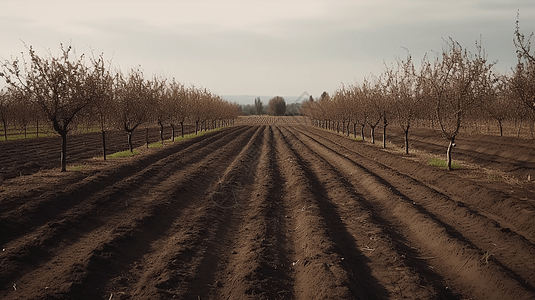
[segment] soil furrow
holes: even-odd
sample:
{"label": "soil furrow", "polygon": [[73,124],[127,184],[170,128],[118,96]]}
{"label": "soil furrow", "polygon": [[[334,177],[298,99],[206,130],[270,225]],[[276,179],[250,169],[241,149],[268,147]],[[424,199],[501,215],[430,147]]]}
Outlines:
{"label": "soil furrow", "polygon": [[[307,160],[318,180],[318,184],[322,186],[325,192],[328,205],[332,205],[335,212],[331,212],[330,216],[339,216],[343,223],[341,225],[348,229],[334,228],[333,232],[341,232],[348,231],[365,258],[359,258],[353,249],[348,249],[343,243],[351,238],[340,235],[339,239],[340,247],[346,253],[347,261],[366,261],[366,266],[371,270],[372,276],[376,279],[378,284],[386,289],[384,295],[374,292],[374,297],[380,299],[389,298],[403,298],[406,292],[416,299],[432,299],[437,295],[442,294],[441,297],[447,297],[449,293],[444,293],[445,289],[440,278],[429,283],[427,276],[440,277],[436,275],[413,268],[418,267],[428,269],[429,267],[425,261],[411,261],[410,252],[415,252],[408,249],[406,240],[402,239],[396,231],[390,227],[390,223],[373,212],[373,207],[367,206],[366,202],[343,175],[321,155],[317,153],[299,138],[292,129],[287,134],[293,136],[292,140],[303,142],[303,144],[295,147],[302,158]],[[362,282],[368,279],[362,277]],[[359,273],[352,276],[359,277]],[[367,286],[372,286],[371,282]]]}
{"label": "soil furrow", "polygon": [[[158,155],[153,157],[144,157],[143,162],[139,161],[135,161],[135,168],[144,168],[148,166],[152,163],[159,160],[166,156],[171,152],[178,151],[192,144],[199,143],[204,140],[210,140],[218,136],[220,138],[225,135],[220,132],[214,132],[199,138],[183,141],[180,143],[174,144],[166,149]],[[33,196],[39,196],[45,198],[48,194],[52,194],[52,197],[57,197],[57,191],[49,191],[41,196],[42,192],[38,191],[39,192],[33,194],[27,193],[22,194],[20,197],[14,197],[6,199],[0,199],[2,206],[2,213],[9,210],[14,208],[18,209],[18,207],[12,205],[17,205],[20,201],[21,196],[22,198],[27,199]],[[126,170],[121,169],[115,171],[120,174],[124,173]],[[130,168],[132,165],[127,165],[122,168]],[[131,170],[132,173],[138,171],[137,170]],[[226,129],[229,130],[235,130],[236,128],[232,129]]]}
{"label": "soil furrow", "polygon": [[[493,220],[463,205],[444,194],[437,191],[409,176],[403,174],[387,166],[381,165],[374,161],[363,165],[378,165],[372,169],[390,185],[401,193],[403,199],[428,211],[434,218],[443,222],[450,233],[480,249],[483,255],[491,255],[494,261],[530,290],[534,290],[535,282],[535,262],[525,262],[524,257],[535,257],[535,246],[528,241],[524,237],[504,229]],[[337,147],[322,139],[323,148],[339,152],[341,157],[345,152],[345,157],[352,157],[350,149]],[[301,131],[302,135],[311,138],[308,134]]]}
{"label": "soil furrow", "polygon": [[233,249],[231,242],[238,234],[238,230],[243,224],[243,212],[250,199],[245,189],[254,182],[254,172],[258,165],[261,151],[264,127],[258,127],[255,135],[243,149],[232,163],[211,186],[207,196],[210,204],[207,208],[215,218],[210,224],[212,231],[211,238],[205,240],[204,256],[195,267],[196,275],[188,287],[189,291],[185,298],[191,298],[195,295],[202,299],[211,299],[228,281],[222,276],[221,271],[228,268]]}
{"label": "soil furrow", "polygon": [[[357,265],[348,265],[344,252],[340,250],[333,238],[339,238],[324,218],[321,209],[322,197],[324,193],[318,186],[317,180],[311,176],[310,172],[294,151],[290,141],[288,141],[277,126],[275,136],[282,177],[285,183],[285,206],[292,221],[290,226],[295,226],[290,238],[294,241],[295,294],[297,299],[373,299],[375,293],[383,294],[380,287],[372,279],[365,282],[360,282],[353,275],[353,270],[361,272],[361,278],[371,277],[369,269],[365,264],[357,261]],[[337,225],[335,229],[342,229],[343,225]],[[375,283],[371,286],[364,286],[368,283]],[[348,243],[355,242],[351,238]],[[356,248],[351,249],[358,253]]]}
{"label": "soil furrow", "polygon": [[[32,228],[28,235],[24,234],[3,246],[6,251],[0,253],[2,259],[0,281],[2,287],[8,279],[18,277],[13,273],[18,262],[32,265],[51,258],[52,249],[75,238],[100,226],[109,215],[113,215],[118,210],[123,213],[132,208],[133,201],[127,197],[135,198],[136,194],[142,194],[156,186],[158,182],[169,176],[171,165],[175,172],[183,169],[187,164],[203,158],[213,151],[213,147],[199,150],[186,156],[181,152],[165,156],[159,161],[132,175],[124,174],[118,175],[116,179],[124,178],[117,183],[96,193],[90,197],[86,197],[84,192],[91,189],[85,186],[79,193],[84,201],[78,201],[77,205],[52,219],[39,227]],[[84,230],[69,238],[69,228],[76,227],[84,227]],[[179,155],[186,164],[180,164]],[[77,193],[72,193],[70,197],[77,197]],[[228,135],[239,134],[242,130]],[[223,139],[223,144],[228,142]],[[19,268],[19,273],[24,271]],[[141,167],[142,163],[137,165]]]}
{"label": "soil furrow", "polygon": [[345,143],[346,139],[327,140],[315,132],[314,136],[319,139],[318,143],[326,142],[337,146],[340,152],[347,151],[376,164],[395,173],[391,176],[402,176],[410,182],[418,182],[419,186],[423,186],[449,200],[455,202],[456,206],[469,210],[468,214],[478,214],[489,219],[493,227],[503,232],[513,235],[518,239],[526,239],[525,243],[535,244],[535,207],[525,201],[515,198],[471,182],[465,178],[459,178],[453,173],[435,169],[405,159],[382,151],[367,151],[368,155],[363,155],[363,151],[356,151],[355,147],[361,150],[362,145]]}
{"label": "soil furrow", "polygon": [[[517,173],[531,170],[522,166],[523,162],[533,162],[530,143],[517,139],[497,139],[496,148],[488,149],[494,138],[475,135],[458,136],[460,145],[453,156],[478,162],[450,172],[427,164],[428,153],[416,150],[407,156],[390,143],[385,149],[300,123],[296,118],[256,117],[257,124],[232,127],[155,149],[137,148],[143,153],[127,159],[103,161],[92,157],[100,153],[100,132],[69,136],[69,161],[68,172],[59,172],[55,153],[41,153],[59,150],[59,138],[12,141],[0,145],[0,299],[140,299],[529,299],[535,299],[535,207],[532,181],[490,181],[486,175],[508,176],[513,174],[483,169],[482,165],[503,161],[508,166],[518,163]],[[415,148],[437,152],[441,142],[435,132],[415,129]],[[107,135],[111,147],[126,146],[126,135],[116,130]],[[145,129],[133,135],[142,146],[145,142]],[[158,140],[158,129],[149,129],[150,142]],[[519,148],[507,149],[518,141]]]}
{"label": "soil furrow", "polygon": [[[98,248],[113,248],[114,243],[124,243],[130,235],[134,235],[138,227],[142,224],[146,224],[152,220],[155,214],[169,204],[168,194],[172,194],[177,183],[195,180],[199,180],[200,174],[206,175],[213,161],[228,156],[240,147],[239,140],[244,141],[253,134],[251,127],[248,134],[241,134],[238,139],[227,141],[227,147],[212,149],[212,153],[197,163],[192,165],[183,171],[175,172],[174,176],[167,177],[157,185],[148,186],[141,190],[139,195],[130,194],[116,195],[117,199],[106,197],[106,199],[116,203],[128,203],[127,208],[112,208],[107,214],[96,216],[96,220],[90,215],[80,221],[81,228],[70,238],[73,242],[67,242],[49,253],[49,257],[54,257],[55,259],[43,264],[39,269],[24,276],[17,281],[22,281],[22,285],[31,284],[32,280],[39,277],[41,272],[50,272],[55,269],[58,274],[55,276],[60,283],[54,287],[62,291],[66,289],[71,289],[71,285],[61,286],[62,278],[72,276],[85,268],[89,268],[96,259],[98,263],[102,252],[109,253]],[[73,260],[73,255],[77,255],[83,263],[73,266],[68,263]],[[89,287],[84,285],[82,280],[82,284],[73,284],[75,291],[77,286]],[[159,236],[153,232],[149,238]],[[174,165],[179,165],[181,161],[177,160]],[[168,165],[171,169],[173,164]]]}
{"label": "soil furrow", "polygon": [[428,166],[423,166],[419,163],[405,159],[400,156],[396,156],[383,151],[379,151],[366,145],[361,145],[339,136],[330,135],[331,139],[323,138],[321,132],[315,131],[314,136],[319,138],[319,143],[326,141],[344,148],[364,159],[380,163],[385,168],[391,169],[429,187],[429,188],[454,200],[461,206],[465,206],[495,221],[495,226],[506,232],[512,231],[535,244],[535,205],[504,193],[457,176],[455,172],[449,172],[432,168]]}
{"label": "soil furrow", "polygon": [[2,212],[0,216],[3,227],[8,227],[4,230],[9,233],[1,237],[0,243],[5,244],[9,241],[10,237],[19,236],[24,234],[33,228],[51,220],[73,208],[77,210],[77,205],[81,204],[85,206],[88,204],[87,200],[100,191],[104,190],[120,181],[123,181],[123,187],[118,186],[114,187],[114,193],[131,192],[141,187],[141,183],[146,184],[146,179],[154,179],[155,175],[161,173],[158,164],[165,166],[165,161],[173,160],[172,155],[190,157],[192,152],[194,156],[190,159],[197,159],[207,154],[198,150],[212,143],[222,145],[227,142],[223,137],[227,135],[233,136],[241,133],[245,128],[230,132],[211,135],[196,141],[192,140],[176,144],[162,150],[159,154],[141,159],[132,164],[128,164],[110,173],[105,172],[90,176],[81,181],[74,184],[61,191],[51,191],[35,197],[40,201],[29,195],[23,195],[15,198],[26,198],[23,205],[16,205],[21,200],[13,199],[2,199]]}
{"label": "soil furrow", "polygon": [[273,132],[271,126],[265,126],[262,148],[258,164],[254,171],[254,181],[246,190],[244,196],[249,200],[244,207],[243,216],[235,239],[229,242],[233,244],[233,251],[226,268],[222,269],[220,284],[222,288],[212,295],[211,299],[294,299],[291,274],[291,262],[288,257],[288,242],[286,238],[287,226],[285,222],[285,212],[283,208],[282,197],[280,190],[278,167],[276,163],[275,150],[273,144]]}
{"label": "soil furrow", "polygon": [[[491,262],[486,263],[481,261],[481,250],[477,248],[460,233],[421,206],[412,204],[419,199],[410,199],[389,183],[392,174],[383,177],[375,173],[381,169],[362,165],[361,159],[355,161],[353,157],[349,158],[332,150],[325,150],[327,147],[315,141],[317,151],[327,157],[338,157],[332,160],[334,165],[348,175],[354,185],[365,190],[381,204],[386,219],[395,219],[406,228],[405,232],[407,239],[412,241],[415,245],[430,245],[426,248],[429,256],[438,257],[434,262],[440,262],[436,265],[437,270],[442,270],[443,276],[461,287],[462,293],[474,294],[486,297],[508,297],[515,296],[527,299],[531,289],[522,282],[514,281],[509,270],[502,268],[499,263]],[[396,216],[403,214],[406,218],[400,219]],[[451,269],[459,269],[456,273],[451,273]],[[360,180],[354,180],[357,175]],[[516,286],[514,290],[509,287]],[[487,267],[492,263],[492,268]]]}
{"label": "soil furrow", "polygon": [[[197,195],[198,199],[191,200],[192,204],[174,221],[173,225],[166,228],[165,233],[161,239],[155,241],[151,246],[151,251],[144,255],[142,259],[134,263],[135,268],[130,269],[126,274],[112,280],[108,287],[112,294],[118,295],[119,299],[123,297],[145,297],[167,299],[172,297],[187,298],[206,297],[211,289],[218,289],[223,284],[215,276],[218,263],[225,264],[226,258],[230,256],[229,240],[233,239],[234,232],[239,223],[240,208],[246,200],[241,193],[242,185],[246,184],[251,171],[246,168],[255,166],[258,157],[256,153],[262,138],[262,129],[258,129],[243,149],[237,149],[240,153],[232,160],[230,165],[220,162],[215,166],[211,183],[200,187],[204,193]],[[129,282],[122,284],[125,288],[117,288],[125,279]],[[221,207],[225,204],[233,204],[225,209]],[[198,256],[192,257],[195,252]]]}

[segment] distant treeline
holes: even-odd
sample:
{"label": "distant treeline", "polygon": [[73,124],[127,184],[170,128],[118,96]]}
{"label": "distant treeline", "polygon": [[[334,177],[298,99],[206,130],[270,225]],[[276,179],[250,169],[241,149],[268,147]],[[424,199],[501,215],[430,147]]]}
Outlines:
{"label": "distant treeline", "polygon": [[296,116],[301,115],[300,110],[300,103],[286,104],[285,99],[279,96],[275,96],[269,100],[268,105],[264,105],[260,97],[255,98],[255,104],[248,104],[239,106],[241,110],[241,115],[245,116],[256,115],[288,116]]}

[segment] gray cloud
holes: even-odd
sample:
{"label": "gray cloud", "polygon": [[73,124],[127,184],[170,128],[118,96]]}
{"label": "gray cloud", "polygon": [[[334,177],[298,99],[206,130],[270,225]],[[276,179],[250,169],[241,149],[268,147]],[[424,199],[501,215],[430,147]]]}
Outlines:
{"label": "gray cloud", "polygon": [[[474,42],[480,38],[490,61],[498,61],[496,67],[503,73],[517,62],[512,41],[517,13],[520,9],[520,26],[524,33],[535,31],[535,10],[531,0],[521,1],[424,1],[420,0],[404,1],[310,1],[248,2],[232,1],[225,5],[220,2],[160,1],[153,5],[145,2],[124,2],[114,1],[108,6],[103,3],[86,3],[79,8],[57,0],[55,7],[66,7],[67,11],[59,11],[45,6],[26,10],[18,2],[6,1],[16,13],[0,12],[0,57],[6,58],[24,51],[20,38],[38,49],[47,48],[57,52],[59,42],[70,43],[80,52],[102,52],[124,71],[139,64],[148,74],[163,74],[189,84],[206,87],[219,94],[298,95],[305,91],[318,96],[323,90],[332,91],[341,85],[360,81],[371,73],[378,74],[398,57],[405,58],[407,48],[417,62],[427,53],[431,57],[444,46],[443,38],[452,37],[470,50],[475,51]],[[201,10],[203,4],[210,9]],[[50,17],[49,12],[58,14]]]}

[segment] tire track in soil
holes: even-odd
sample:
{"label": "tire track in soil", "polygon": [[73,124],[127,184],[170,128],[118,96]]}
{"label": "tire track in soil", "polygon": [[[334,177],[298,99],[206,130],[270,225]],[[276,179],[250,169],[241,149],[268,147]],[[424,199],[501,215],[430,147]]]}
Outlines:
{"label": "tire track in soil", "polygon": [[[133,180],[129,176],[117,183],[123,187],[116,189],[116,184],[109,188],[114,197],[106,195],[109,191],[105,190],[96,194],[97,212],[104,211],[92,218],[91,214],[92,210],[69,223],[76,224],[76,232],[72,229],[65,237],[67,241],[62,241],[60,237],[54,237],[54,241],[59,244],[48,249],[43,261],[39,260],[34,263],[38,268],[32,271],[18,273],[24,273],[21,278],[9,277],[18,281],[19,290],[25,286],[42,285],[41,290],[54,294],[62,294],[68,291],[82,297],[86,297],[82,291],[86,289],[90,292],[92,284],[85,286],[84,278],[95,279],[92,272],[102,266],[99,262],[114,257],[115,244],[124,243],[137,234],[138,227],[153,222],[158,211],[166,211],[165,206],[169,205],[168,195],[173,193],[174,180],[178,177],[183,182],[199,181],[200,173],[206,175],[209,171],[212,161],[222,157],[228,157],[240,147],[240,142],[246,141],[252,134],[253,128],[242,127],[229,135],[230,140],[224,138],[223,147],[207,142],[205,143],[208,156],[203,157],[193,154],[192,159],[185,168],[181,167],[182,162],[178,159],[171,163],[173,156],[165,158],[157,164],[150,164],[149,170],[156,169],[159,176],[155,181],[141,175],[147,181],[136,178],[139,183],[144,183],[133,193],[117,194],[118,190],[125,191],[132,188]],[[55,278],[51,283],[44,283],[36,280],[41,277],[43,272]],[[126,207],[114,208],[115,204],[126,203],[130,204]],[[30,248],[37,248],[48,245],[38,242],[39,247],[31,244]],[[170,174],[164,170],[172,170],[174,167],[177,171]],[[152,232],[149,238],[156,237],[158,233]],[[2,257],[2,263],[6,262],[6,258]],[[16,293],[8,296],[17,297]],[[157,185],[159,179],[164,180]],[[73,265],[72,261],[80,261]],[[180,156],[179,152],[174,156]]]}
{"label": "tire track in soil", "polygon": [[[394,298],[404,298],[404,294],[410,295],[414,299],[420,299],[451,298],[451,293],[446,290],[441,277],[437,274],[431,271],[426,261],[412,259],[415,255],[414,250],[407,246],[407,242],[394,228],[392,224],[374,212],[374,207],[368,204],[361,194],[356,191],[353,185],[334,166],[308,146],[291,130],[284,128],[285,135],[291,140],[300,141],[299,145],[294,144],[297,154],[311,169],[316,180],[316,186],[321,186],[323,197],[326,201],[323,206],[326,214],[335,215],[340,218],[342,228],[333,228],[333,232],[342,232],[346,229],[350,236],[341,235],[339,240],[342,245],[339,245],[348,261],[353,261],[352,266],[363,260],[348,247],[342,244],[347,240],[355,240],[356,247],[362,252],[373,277],[388,292],[382,295],[374,294],[377,299]],[[359,280],[366,281],[366,277]]]}
{"label": "tire track in soil", "polygon": [[[318,135],[318,141],[301,131],[301,136],[308,136],[310,146],[316,145],[315,149],[324,157],[330,158],[334,165],[346,175],[355,186],[364,190],[379,204],[375,206],[384,215],[385,219],[391,219],[402,228],[406,228],[403,233],[414,246],[421,247],[425,256],[433,257],[434,267],[458,289],[463,294],[467,296],[472,294],[481,296],[487,299],[531,299],[533,295],[533,287],[524,281],[532,279],[521,277],[499,261],[489,261],[486,265],[481,262],[481,250],[470,240],[463,235],[466,231],[460,232],[431,212],[424,206],[426,202],[419,199],[412,199],[399,191],[406,182],[399,181],[399,177],[403,177],[400,173],[392,172],[385,174],[381,168],[373,165],[379,163],[366,159],[355,152],[336,150],[332,149],[325,145],[333,142]],[[429,199],[437,200],[431,191]],[[453,214],[457,213],[453,218],[461,216],[455,210]],[[352,179],[358,175],[359,180]],[[529,270],[525,275],[530,276]],[[348,154],[342,155],[343,151]]]}
{"label": "tire track in soil", "polygon": [[[0,236],[0,244],[5,245],[14,237],[23,235],[46,223],[62,214],[79,205],[88,205],[87,199],[120,181],[124,182],[122,187],[117,186],[112,190],[115,194],[139,188],[141,182],[146,183],[147,179],[152,178],[160,172],[158,168],[154,168],[151,164],[157,164],[170,159],[169,157],[179,152],[181,156],[190,155],[210,144],[222,145],[226,142],[224,138],[228,135],[232,136],[246,130],[246,126],[236,129],[228,130],[224,133],[220,131],[204,136],[200,139],[193,139],[182,142],[163,149],[157,154],[137,159],[132,163],[126,164],[110,172],[105,171],[86,178],[69,186],[61,191],[48,191],[39,195],[32,192],[8,199],[2,199],[0,213],[1,227],[7,234]],[[203,156],[205,152],[197,152],[193,158]],[[124,181],[129,175],[131,177]]]}
{"label": "tire track in soil", "polygon": [[246,199],[237,192],[243,189],[242,184],[246,184],[258,159],[258,149],[261,142],[263,128],[257,127],[254,135],[242,149],[233,150],[239,153],[235,158],[218,166],[211,183],[203,186],[195,199],[190,200],[190,205],[182,210],[179,216],[175,216],[172,225],[166,226],[161,238],[153,242],[149,251],[139,260],[129,265],[134,266],[120,276],[111,280],[107,289],[112,295],[117,295],[119,299],[137,298],[164,299],[174,298],[197,299],[197,297],[204,299],[212,290],[217,289],[222,285],[217,276],[217,270],[225,266],[231,254],[229,243],[233,238],[239,220],[236,215],[240,215],[241,207]]}
{"label": "tire track in soil", "polygon": [[[387,294],[384,288],[380,286],[372,275],[366,260],[357,248],[337,216],[324,203],[323,197],[325,192],[320,184],[296,154],[291,144],[294,141],[288,141],[280,129],[275,127],[275,140],[278,160],[281,170],[285,208],[288,214],[290,228],[295,228],[290,233],[289,238],[293,243],[294,291],[297,299],[373,299]],[[348,241],[340,240],[348,237]],[[342,250],[339,245],[345,245]]]}
{"label": "tire track in soil", "polygon": [[290,247],[286,235],[288,228],[286,223],[282,192],[280,188],[283,184],[280,179],[279,167],[276,162],[276,158],[272,126],[265,126],[260,156],[258,164],[254,171],[254,181],[244,192],[244,198],[249,200],[244,206],[240,223],[236,222],[231,223],[238,225],[238,231],[233,241],[229,241],[232,245],[233,250],[226,267],[221,269],[219,277],[221,288],[213,293],[210,299],[294,299],[291,272],[291,262],[289,258]]}

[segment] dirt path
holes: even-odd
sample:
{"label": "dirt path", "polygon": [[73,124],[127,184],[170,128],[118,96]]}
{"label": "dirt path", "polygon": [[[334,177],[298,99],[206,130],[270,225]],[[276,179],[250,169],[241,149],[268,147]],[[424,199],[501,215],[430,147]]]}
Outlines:
{"label": "dirt path", "polygon": [[94,163],[94,169],[66,174],[50,171],[6,180],[2,187],[11,187],[0,192],[0,299],[445,299],[535,299],[535,224],[533,199],[523,200],[496,186],[467,179],[464,173],[448,172],[423,164],[407,156],[306,126],[273,124],[252,126],[236,126],[178,143],[123,161]]}

